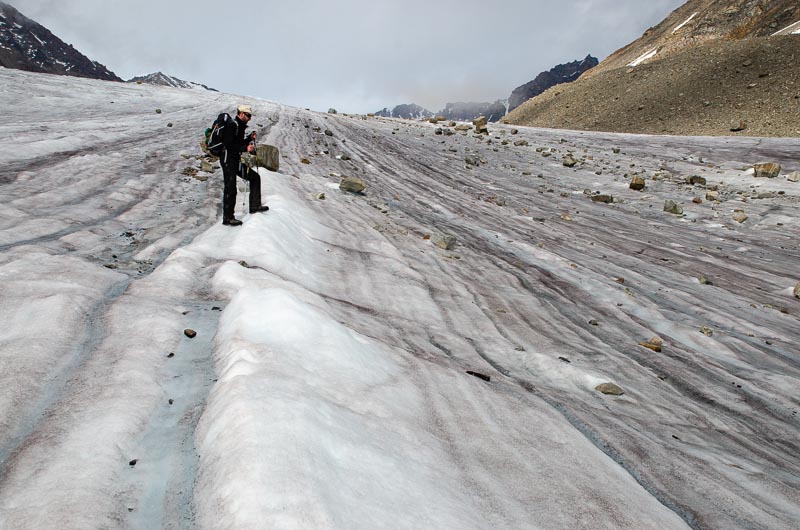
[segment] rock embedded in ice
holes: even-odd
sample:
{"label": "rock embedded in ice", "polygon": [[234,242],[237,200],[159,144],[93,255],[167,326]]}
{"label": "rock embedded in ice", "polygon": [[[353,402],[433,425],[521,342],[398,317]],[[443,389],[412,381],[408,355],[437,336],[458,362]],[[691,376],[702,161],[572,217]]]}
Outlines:
{"label": "rock embedded in ice", "polygon": [[203,172],[212,173],[214,172],[216,168],[209,162],[204,160],[201,163],[201,169]]}
{"label": "rock embedded in ice", "polygon": [[188,328],[184,330],[184,335],[188,337],[189,338],[194,338],[197,334],[197,332],[191,329],[188,329]]}
{"label": "rock embedded in ice", "polygon": [[678,204],[671,200],[665,200],[663,211],[677,215],[683,215],[683,210]]}
{"label": "rock embedded in ice", "polygon": [[705,325],[701,327],[700,331],[707,336],[711,337],[713,334],[713,330]]}
{"label": "rock embedded in ice", "polygon": [[775,178],[780,174],[781,168],[780,164],[776,163],[761,163],[753,165],[754,173],[754,177],[759,178]]}
{"label": "rock embedded in ice", "polygon": [[476,166],[480,165],[481,161],[480,158],[474,155],[469,155],[465,157],[465,163],[468,165],[472,166]]}
{"label": "rock embedded in ice", "polygon": [[800,298],[800,282],[798,282],[794,289],[793,293],[796,298]]}
{"label": "rock embedded in ice", "polygon": [[514,142],[514,146],[527,146],[529,145],[527,140],[519,140]]}
{"label": "rock embedded in ice", "polygon": [[633,175],[632,179],[630,183],[629,188],[636,191],[640,191],[644,190],[645,186],[645,182],[644,178],[639,175]]}
{"label": "rock embedded in ice", "polygon": [[450,250],[455,246],[456,240],[455,236],[448,234],[435,234],[429,239],[437,246],[445,250]]}
{"label": "rock embedded in ice", "polygon": [[717,191],[707,191],[706,194],[706,200],[714,201],[719,200],[719,192]]}
{"label": "rock embedded in ice", "polygon": [[365,182],[361,179],[357,177],[343,176],[342,180],[339,186],[340,190],[353,193],[361,193],[366,187]]}
{"label": "rock embedded in ice", "polygon": [[649,349],[655,352],[661,352],[663,343],[662,339],[658,336],[654,336],[646,342],[639,342],[639,345]]}
{"label": "rock embedded in ice", "polygon": [[608,204],[614,202],[614,199],[612,195],[608,194],[597,194],[590,197],[593,202],[600,202]]}
{"label": "rock embedded in ice", "polygon": [[615,384],[611,383],[603,383],[596,386],[595,389],[604,394],[609,395],[613,395],[617,396],[625,394],[624,390]]}
{"label": "rock embedded in ice", "polygon": [[796,171],[793,172],[787,175],[787,180],[791,182],[796,182],[800,181],[800,172]]}
{"label": "rock embedded in ice", "polygon": [[704,177],[696,175],[693,175],[691,176],[686,177],[686,182],[691,185],[699,185],[704,186],[708,183]]}
{"label": "rock embedded in ice", "polygon": [[567,154],[563,159],[562,164],[566,167],[573,168],[578,162],[571,154]]}
{"label": "rock embedded in ice", "polygon": [[748,217],[742,209],[736,209],[733,214],[732,217],[736,222],[741,223],[742,223],[749,218]]}

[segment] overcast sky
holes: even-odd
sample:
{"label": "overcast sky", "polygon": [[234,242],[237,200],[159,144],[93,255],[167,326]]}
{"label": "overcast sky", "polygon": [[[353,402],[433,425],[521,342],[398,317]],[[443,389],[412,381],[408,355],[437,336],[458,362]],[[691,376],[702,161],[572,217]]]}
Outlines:
{"label": "overcast sky", "polygon": [[341,112],[363,113],[414,101],[435,112],[451,101],[492,101],[508,97],[514,88],[533,79],[539,72],[591,54],[601,59],[638,37],[686,0],[356,0],[254,0],[234,3],[217,0],[4,0],[89,57],[100,62],[124,79],[157,71],[233,93],[256,96],[321,111],[334,107]]}

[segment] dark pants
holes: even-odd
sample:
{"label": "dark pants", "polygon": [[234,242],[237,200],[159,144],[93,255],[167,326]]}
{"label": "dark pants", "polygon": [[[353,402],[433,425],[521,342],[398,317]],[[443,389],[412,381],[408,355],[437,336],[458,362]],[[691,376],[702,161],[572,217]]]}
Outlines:
{"label": "dark pants", "polygon": [[233,220],[237,193],[236,177],[238,176],[246,180],[250,183],[249,209],[252,214],[261,207],[261,183],[259,174],[245,165],[238,161],[232,161],[232,163],[223,165],[224,188],[223,195],[223,220]]}

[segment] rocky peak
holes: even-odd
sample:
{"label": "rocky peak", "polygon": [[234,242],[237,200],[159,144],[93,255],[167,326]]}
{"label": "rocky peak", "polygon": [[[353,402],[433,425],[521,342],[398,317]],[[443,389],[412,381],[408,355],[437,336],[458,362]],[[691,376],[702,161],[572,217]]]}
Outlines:
{"label": "rocky peak", "polygon": [[122,80],[103,65],[88,58],[54,35],[46,28],[26,17],[9,4],[0,2],[0,66],[29,71],[116,81]]}
{"label": "rocky peak", "polygon": [[527,100],[540,94],[555,85],[567,82],[571,82],[575,80],[586,71],[598,65],[598,59],[588,54],[583,60],[578,60],[568,63],[558,65],[548,71],[543,72],[537,75],[535,79],[514,89],[509,98],[509,111],[513,110]]}
{"label": "rocky peak", "polygon": [[165,74],[160,71],[142,76],[133,77],[126,82],[138,83],[142,83],[160,86],[164,86],[189,89],[201,89],[213,91],[218,91],[203,84],[183,80],[176,77]]}

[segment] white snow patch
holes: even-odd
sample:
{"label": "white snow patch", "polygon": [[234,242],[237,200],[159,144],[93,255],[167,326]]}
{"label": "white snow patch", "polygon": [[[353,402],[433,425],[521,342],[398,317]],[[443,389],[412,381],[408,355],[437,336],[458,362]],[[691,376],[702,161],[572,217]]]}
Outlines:
{"label": "white snow patch", "polygon": [[658,48],[654,48],[654,49],[650,51],[643,54],[635,60],[628,64],[627,66],[635,67],[647,60],[655,56],[658,52]]}
{"label": "white snow patch", "polygon": [[675,34],[678,31],[693,19],[698,13],[699,12],[694,12],[691,16],[682,23],[675,27],[671,33],[671,34]]}

